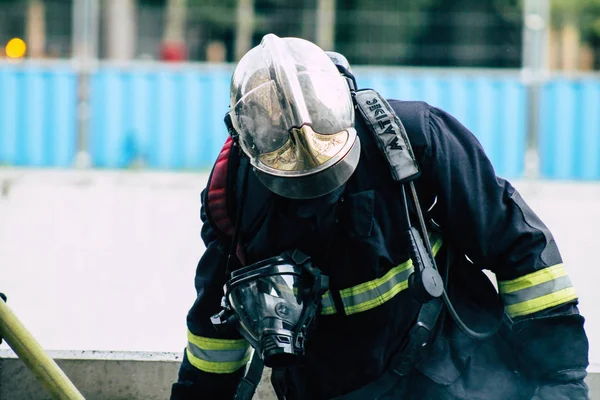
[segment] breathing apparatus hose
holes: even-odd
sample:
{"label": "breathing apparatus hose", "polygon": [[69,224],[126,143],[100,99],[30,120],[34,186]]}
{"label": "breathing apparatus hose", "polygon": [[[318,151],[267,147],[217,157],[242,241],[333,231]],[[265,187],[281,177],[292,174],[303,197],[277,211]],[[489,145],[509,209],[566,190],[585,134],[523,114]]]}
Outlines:
{"label": "breathing apparatus hose", "polygon": [[[445,286],[440,297],[441,297],[451,316],[463,333],[472,338],[478,340],[485,340],[495,335],[499,330],[502,324],[501,320],[498,325],[485,332],[477,332],[468,327],[460,317],[449,298]],[[419,222],[419,229],[427,252],[431,260],[433,269],[439,273],[430,242],[426,239],[428,238],[426,226],[419,202],[414,182],[411,180],[409,184],[413,200],[416,210]],[[357,87],[355,77],[350,71],[350,67],[348,61],[343,55],[333,52],[328,52],[328,56],[330,57],[340,73],[346,78],[350,91],[354,95]],[[403,191],[404,201],[407,206],[406,196],[403,185]],[[407,216],[407,220],[410,221],[408,213],[408,207],[406,207]]]}
{"label": "breathing apparatus hose", "polygon": [[[485,340],[495,335],[501,327],[502,321],[495,327],[485,332],[477,332],[468,327],[461,319],[448,296],[446,289],[444,288],[441,297],[451,316],[461,331],[476,340]],[[421,210],[415,186],[411,180],[410,186],[412,197],[415,204],[416,211],[418,218],[420,227],[419,228],[423,237],[427,238],[425,221]],[[435,270],[438,270],[429,239],[424,241],[427,251],[431,258]]]}
{"label": "breathing apparatus hose", "polygon": [[86,400],[83,396],[59,367],[47,354],[36,340],[27,330],[14,313],[7,305],[3,299],[0,299],[0,337],[2,337],[24,363],[34,374],[46,389],[55,399],[66,400]]}

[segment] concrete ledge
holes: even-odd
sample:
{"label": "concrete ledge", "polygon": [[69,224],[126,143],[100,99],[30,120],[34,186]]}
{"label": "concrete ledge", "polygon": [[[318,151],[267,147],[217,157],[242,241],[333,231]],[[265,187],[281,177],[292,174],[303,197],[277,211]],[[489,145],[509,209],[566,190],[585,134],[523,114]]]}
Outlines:
{"label": "concrete ledge", "polygon": [[[171,385],[176,379],[179,366],[182,359],[182,353],[160,353],[92,351],[58,351],[49,353],[81,392],[87,400],[165,400],[169,398]],[[0,400],[52,400],[36,379],[20,360],[9,350],[0,350]],[[268,381],[269,372],[267,368],[254,400],[276,400]],[[590,373],[587,379],[591,399],[600,399],[600,373]]]}
{"label": "concrete ledge", "polygon": [[[84,396],[88,400],[165,400],[169,398],[171,385],[175,382],[182,357],[181,353],[114,352],[107,351],[49,351],[48,354],[53,358]],[[0,350],[0,400],[52,400],[51,396],[47,393],[35,377],[11,350]],[[264,381],[260,386],[254,399],[259,400],[276,400],[268,383]],[[264,379],[268,379],[266,371]]]}

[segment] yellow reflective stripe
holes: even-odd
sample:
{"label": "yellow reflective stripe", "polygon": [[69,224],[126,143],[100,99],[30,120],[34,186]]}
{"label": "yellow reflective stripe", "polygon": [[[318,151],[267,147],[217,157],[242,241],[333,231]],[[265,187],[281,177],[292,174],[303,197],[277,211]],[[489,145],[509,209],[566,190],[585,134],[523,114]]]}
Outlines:
{"label": "yellow reflective stripe", "polygon": [[562,263],[557,265],[540,270],[509,281],[500,281],[498,284],[500,293],[505,294],[528,288],[542,283],[562,277],[567,275],[567,272]]}
{"label": "yellow reflective stripe", "polygon": [[[398,274],[412,268],[412,260],[409,260],[389,270],[384,276],[371,281],[366,282],[353,287],[341,290],[340,293],[341,297],[344,298],[362,293],[375,288],[384,284]],[[442,240],[438,239],[432,247],[432,251],[435,257],[442,245]]]}
{"label": "yellow reflective stripe", "polygon": [[[344,312],[348,315],[369,310],[385,303],[402,291],[408,288],[408,273],[413,267],[412,259],[407,261],[391,269],[382,277],[340,291],[340,295],[344,304]],[[328,305],[322,309],[321,315],[330,315],[336,313],[335,307],[332,300],[331,296],[328,291],[324,297]],[[442,246],[443,242],[441,238],[431,236],[430,240],[436,239],[431,249],[435,257]],[[393,281],[399,279],[401,274],[406,274],[398,283]],[[382,293],[377,293],[381,290],[386,290]],[[389,288],[385,286],[394,285]]]}
{"label": "yellow reflective stripe", "polygon": [[222,374],[229,374],[235,372],[246,365],[250,358],[252,352],[248,351],[246,356],[242,359],[237,361],[223,362],[214,362],[201,359],[193,355],[191,351],[187,347],[186,350],[187,358],[194,367],[198,369],[209,373]]}
{"label": "yellow reflective stripe", "polygon": [[499,290],[503,297],[507,313],[512,317],[516,317],[523,316],[568,302],[577,299],[577,295],[571,283],[566,270],[563,264],[558,264],[509,281],[499,281]]}
{"label": "yellow reflective stripe", "polygon": [[[384,276],[340,291],[340,295],[344,304],[344,311],[348,315],[368,310],[383,304],[408,287],[408,277],[413,267],[412,260],[408,260],[389,270]],[[321,315],[334,315],[337,311],[331,294],[328,290],[322,297],[322,303]],[[432,246],[432,251],[435,257],[443,245],[443,241],[432,234],[429,241],[435,241]],[[386,290],[382,293],[377,293],[381,290]],[[393,280],[401,279],[398,283]],[[401,273],[407,277],[400,277]]]}
{"label": "yellow reflective stripe", "polygon": [[188,330],[187,334],[188,338],[188,341],[194,344],[200,348],[204,350],[236,350],[241,349],[248,348],[249,344],[245,339],[237,339],[233,340],[227,339],[220,339],[204,337],[195,335]]}
{"label": "yellow reflective stripe", "polygon": [[570,287],[523,302],[507,306],[506,307],[507,313],[512,317],[517,317],[529,314],[562,304],[576,299],[577,295],[573,287]]}
{"label": "yellow reflective stripe", "polygon": [[399,283],[392,287],[392,289],[373,299],[365,302],[360,303],[356,305],[344,307],[347,315],[365,311],[376,307],[388,301],[396,295],[402,291],[408,288],[408,279]]}
{"label": "yellow reflective stripe", "polygon": [[436,256],[441,247],[443,243],[444,242],[440,239],[437,239],[435,243],[433,244],[432,248],[432,252],[434,256]]}
{"label": "yellow reflective stripe", "polygon": [[334,306],[330,306],[322,308],[321,313],[323,315],[332,315],[336,313]]}
{"label": "yellow reflective stripe", "polygon": [[340,293],[341,297],[344,298],[357,295],[367,291],[375,289],[379,286],[384,284],[390,280],[396,275],[402,272],[407,270],[412,267],[412,260],[409,260],[389,270],[384,276],[371,281],[366,282],[353,287],[341,290]]}
{"label": "yellow reflective stripe", "polygon": [[186,355],[191,364],[196,368],[203,371],[211,373],[223,374],[232,373],[247,364],[250,358],[251,352],[249,344],[245,339],[223,339],[211,338],[195,335],[188,330],[187,334],[188,338],[188,344],[186,348]]}
{"label": "yellow reflective stripe", "polygon": [[335,314],[336,311],[335,306],[333,302],[333,298],[331,297],[331,293],[328,289],[323,295],[321,301],[321,307],[322,305],[321,314],[324,315],[330,315]]}

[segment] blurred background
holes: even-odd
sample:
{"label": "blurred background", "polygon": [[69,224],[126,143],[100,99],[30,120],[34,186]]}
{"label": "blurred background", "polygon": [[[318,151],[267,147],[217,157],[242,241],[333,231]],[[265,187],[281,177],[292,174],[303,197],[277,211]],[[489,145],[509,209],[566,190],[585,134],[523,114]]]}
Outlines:
{"label": "blurred background", "polygon": [[[40,59],[72,58],[79,52],[72,41],[83,25],[89,24],[94,57],[111,60],[149,60],[234,62],[266,33],[275,32],[281,36],[298,36],[317,42],[321,47],[341,51],[356,64],[419,66],[517,68],[522,67],[523,31],[527,28],[545,29],[550,53],[547,60],[548,68],[563,70],[592,70],[600,67],[600,2],[593,0],[556,0],[527,2],[522,0],[417,0],[413,1],[323,0],[96,0],[92,1],[54,0],[0,0],[0,43],[4,48],[12,37],[22,38],[29,45],[25,57]],[[538,7],[541,20],[531,17],[525,22],[523,16],[525,2]]]}
{"label": "blurred background", "polygon": [[348,57],[361,87],[373,87],[385,96],[405,100],[422,100],[449,111],[474,132],[491,158],[498,174],[511,180],[554,233],[580,297],[591,341],[591,370],[600,371],[600,312],[593,305],[600,302],[596,231],[600,221],[600,37],[600,0],[61,0],[0,0],[0,290],[8,295],[9,303],[46,349],[67,350],[181,352],[186,342],[185,316],[194,299],[193,279],[196,263],[205,248],[200,240],[199,195],[227,134],[222,121],[229,104],[228,91],[233,64],[267,33],[305,38]]}
{"label": "blurred background", "polygon": [[502,175],[586,179],[600,179],[598,130],[599,88],[596,72],[600,65],[600,0],[419,0],[415,1],[317,0],[0,0],[0,165],[52,167],[83,166],[117,168],[141,167],[196,170],[209,167],[225,136],[221,121],[228,104],[227,94],[232,65],[267,33],[307,38],[324,48],[344,53],[358,72],[357,77],[362,87],[374,87],[386,96],[426,101],[450,111],[477,134]]}

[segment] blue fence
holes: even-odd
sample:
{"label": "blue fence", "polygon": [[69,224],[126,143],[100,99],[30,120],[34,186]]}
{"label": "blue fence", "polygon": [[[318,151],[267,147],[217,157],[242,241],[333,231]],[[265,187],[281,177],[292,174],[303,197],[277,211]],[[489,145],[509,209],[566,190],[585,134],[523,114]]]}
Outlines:
{"label": "blue fence", "polygon": [[560,179],[600,179],[600,79],[585,78],[579,79],[570,79],[558,78],[548,83],[543,90],[541,119],[540,142],[541,172],[543,176]]}
{"label": "blue fence", "polygon": [[360,70],[356,71],[359,86],[374,88],[387,98],[395,98],[401,100],[412,100],[425,101],[452,114],[476,135],[492,161],[498,174],[507,177],[517,177],[523,174],[526,137],[526,91],[517,74],[492,75],[487,73],[482,75],[409,73],[396,70]]}
{"label": "blue fence", "polygon": [[114,68],[103,68],[92,79],[92,115],[90,151],[94,165],[101,167],[123,167],[140,158],[151,167],[163,169],[193,169],[210,167],[228,135],[222,122],[229,103],[229,83],[231,71],[220,69],[196,69],[174,70],[138,69],[134,71]]}
{"label": "blue fence", "polygon": [[76,138],[76,76],[68,67],[51,68],[32,66],[25,68],[9,65],[0,66],[0,164],[36,166],[71,166],[75,152]]}
{"label": "blue fence", "polygon": [[[161,169],[197,169],[210,167],[226,136],[222,120],[228,105],[228,93],[231,70],[229,66],[197,66],[163,67],[138,65],[134,67],[103,66],[93,75],[91,85],[91,114],[88,144],[94,167],[123,168],[140,159],[149,167]],[[422,100],[448,111],[474,132],[488,153],[499,175],[507,177],[523,176],[526,136],[526,91],[517,74],[464,73],[449,70],[445,72],[417,72],[399,69],[356,68],[359,86],[375,88],[387,97],[403,100]],[[76,146],[76,76],[69,64],[33,65],[21,66],[2,64],[0,68],[0,164],[14,165],[67,167],[73,163]],[[540,138],[541,172],[547,178],[600,179],[600,80],[588,79],[575,80],[555,79],[544,86]]]}

